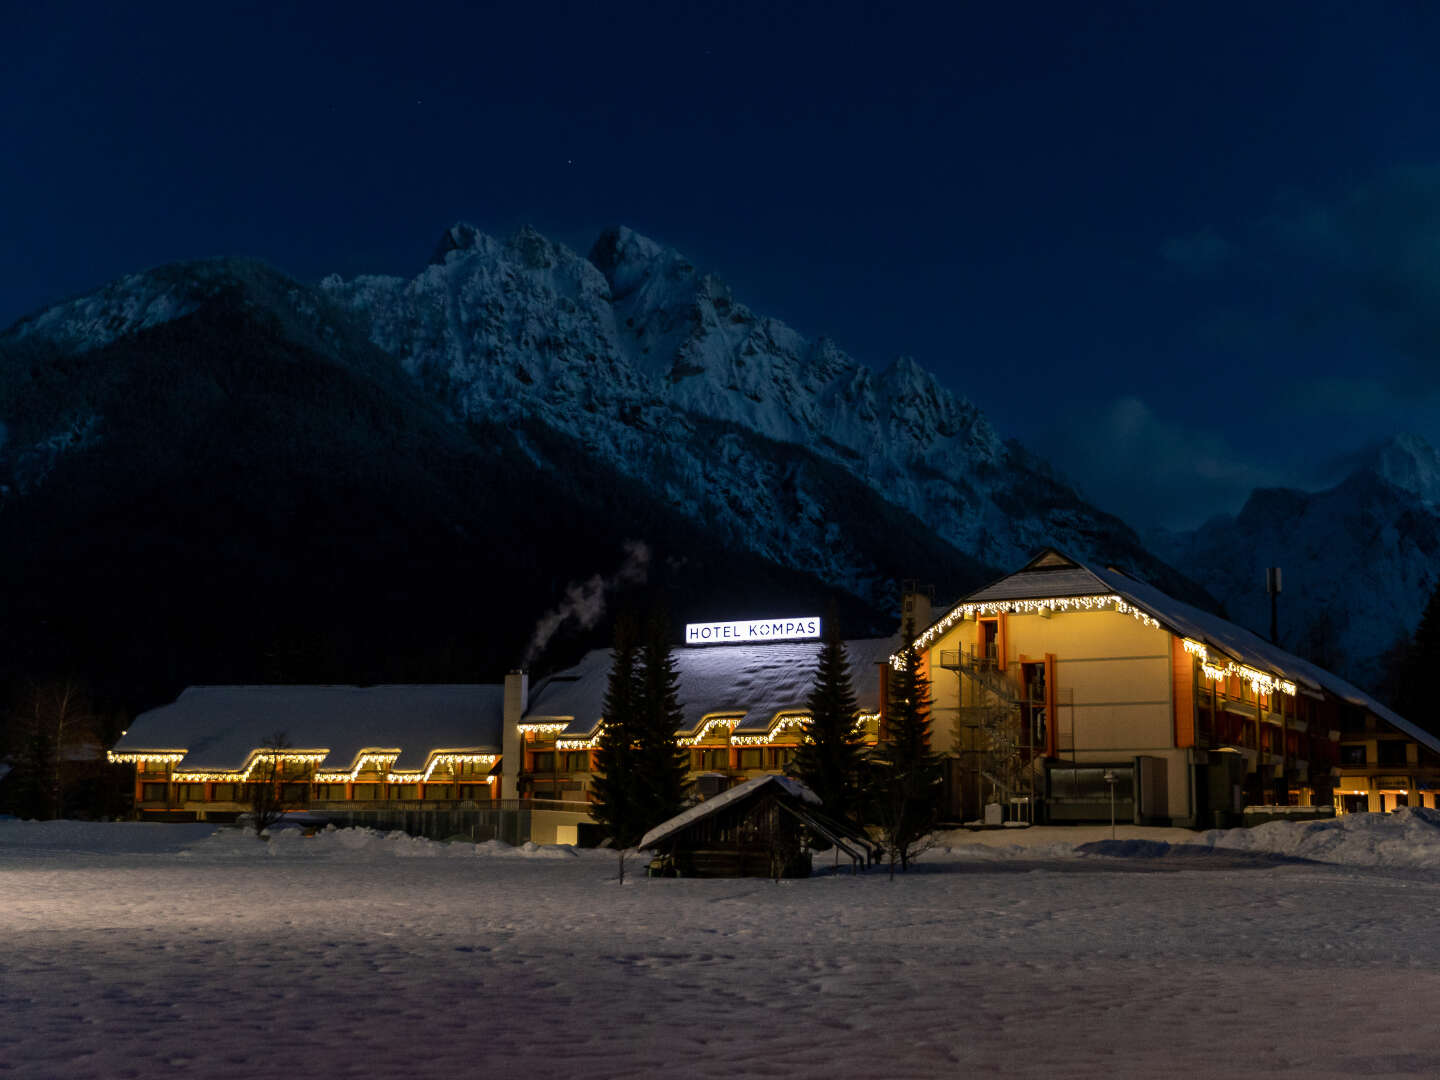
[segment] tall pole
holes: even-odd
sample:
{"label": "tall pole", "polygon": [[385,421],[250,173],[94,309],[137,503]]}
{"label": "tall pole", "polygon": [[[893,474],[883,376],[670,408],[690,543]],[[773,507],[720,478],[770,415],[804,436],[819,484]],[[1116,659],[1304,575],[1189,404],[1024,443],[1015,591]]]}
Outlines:
{"label": "tall pole", "polygon": [[1272,643],[1278,644],[1278,596],[1281,591],[1281,569],[1277,567],[1268,567],[1266,573],[1266,585],[1270,600],[1270,639]]}
{"label": "tall pole", "polygon": [[1103,780],[1109,785],[1110,793],[1110,798],[1112,841],[1116,840],[1116,819],[1115,796],[1115,787],[1118,780],[1118,776],[1113,769],[1107,769],[1103,775]]}

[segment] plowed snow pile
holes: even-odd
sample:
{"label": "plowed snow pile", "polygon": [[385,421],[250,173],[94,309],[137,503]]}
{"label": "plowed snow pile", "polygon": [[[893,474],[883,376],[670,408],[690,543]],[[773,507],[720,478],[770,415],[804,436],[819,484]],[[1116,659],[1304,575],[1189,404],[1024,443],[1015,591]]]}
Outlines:
{"label": "plowed snow pile", "polygon": [[1274,821],[1248,829],[1214,830],[1200,835],[1197,843],[1215,849],[1270,853],[1351,866],[1380,867],[1440,867],[1440,811],[1422,808],[1407,808],[1388,814],[1348,814],[1329,820],[1307,823]]}

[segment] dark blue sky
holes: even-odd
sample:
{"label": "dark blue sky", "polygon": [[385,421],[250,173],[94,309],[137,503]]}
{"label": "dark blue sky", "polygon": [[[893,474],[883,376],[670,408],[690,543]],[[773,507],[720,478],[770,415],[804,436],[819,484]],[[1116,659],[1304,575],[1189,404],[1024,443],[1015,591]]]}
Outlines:
{"label": "dark blue sky", "polygon": [[1190,522],[1238,503],[1254,483],[1320,482],[1331,457],[1403,429],[1440,441],[1440,8],[1416,4],[958,4],[869,8],[844,4],[664,5],[360,4],[35,4],[9,10],[1,46],[0,324],[127,271],[193,255],[258,254],[299,277],[418,272],[445,225],[464,219],[502,235],[525,222],[584,251],[600,226],[627,223],[729,280],[745,301],[878,367],[907,352],[981,407],[1001,429],[1051,457],[1093,498],[1138,524]]}

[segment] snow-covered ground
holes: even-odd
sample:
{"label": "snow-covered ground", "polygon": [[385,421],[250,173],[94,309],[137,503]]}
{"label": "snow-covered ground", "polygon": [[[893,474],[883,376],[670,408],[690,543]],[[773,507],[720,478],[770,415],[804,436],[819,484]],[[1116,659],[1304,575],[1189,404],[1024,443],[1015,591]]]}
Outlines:
{"label": "snow-covered ground", "polygon": [[1412,812],[1209,834],[1162,830],[1035,830],[951,834],[908,876],[828,874],[797,882],[616,879],[614,854],[435,843],[356,830],[263,842],[202,826],[0,822],[0,1077],[478,1076],[919,1077],[984,1074],[1058,1077],[1435,1075],[1440,1072],[1440,929],[1440,814]]}

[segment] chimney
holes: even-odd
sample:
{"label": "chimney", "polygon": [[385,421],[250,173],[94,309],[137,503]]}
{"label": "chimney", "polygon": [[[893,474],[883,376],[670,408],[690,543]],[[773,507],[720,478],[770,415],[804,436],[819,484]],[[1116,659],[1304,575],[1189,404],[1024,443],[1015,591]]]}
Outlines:
{"label": "chimney", "polygon": [[503,713],[501,800],[514,800],[518,798],[518,780],[523,762],[523,747],[519,727],[528,708],[528,671],[522,668],[513,670],[505,676]]}
{"label": "chimney", "polygon": [[1269,567],[1266,571],[1266,585],[1270,600],[1270,639],[1272,643],[1278,644],[1278,598],[1282,588],[1282,573],[1280,567]]}
{"label": "chimney", "polygon": [[918,634],[928,628],[933,621],[932,610],[934,585],[922,589],[916,580],[908,580],[903,583],[901,618],[901,633],[908,625],[913,634]]}

